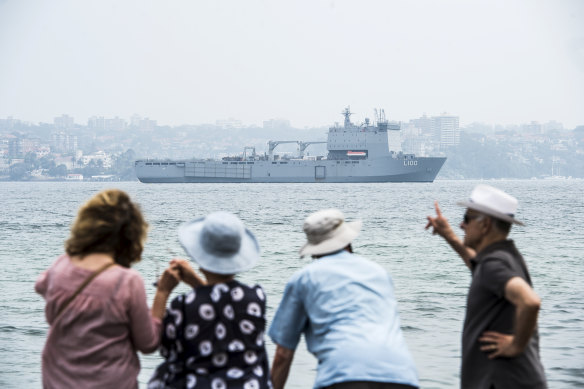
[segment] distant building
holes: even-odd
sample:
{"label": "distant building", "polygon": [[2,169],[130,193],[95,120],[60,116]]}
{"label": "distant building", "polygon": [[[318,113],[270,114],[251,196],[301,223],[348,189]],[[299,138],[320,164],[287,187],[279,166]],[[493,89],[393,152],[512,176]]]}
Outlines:
{"label": "distant building", "polygon": [[539,123],[535,121],[533,121],[528,124],[525,124],[520,127],[522,131],[534,134],[543,134],[544,130],[544,127]]}
{"label": "distant building", "polygon": [[0,156],[0,173],[5,173],[9,171],[10,164],[9,159],[6,158],[2,156]]}
{"label": "distant building", "polygon": [[0,119],[0,129],[5,130],[11,130],[17,127],[21,124],[21,120],[15,120],[10,116],[5,119]]}
{"label": "distant building", "polygon": [[24,156],[22,150],[22,141],[20,138],[14,137],[8,139],[8,157],[12,159],[17,158],[21,158]]}
{"label": "distant building", "polygon": [[78,147],[78,139],[76,135],[68,134],[64,132],[59,132],[51,134],[51,150],[54,152],[75,152]]}
{"label": "distant building", "polygon": [[410,124],[411,124],[415,127],[420,129],[421,130],[423,134],[433,134],[433,122],[432,118],[427,117],[425,113],[423,116],[417,119],[414,119],[410,120]]}
{"label": "distant building", "polygon": [[547,132],[557,130],[563,130],[564,128],[562,123],[553,120],[544,124],[543,127],[544,132]]}
{"label": "distant building", "polygon": [[106,130],[111,131],[121,131],[127,128],[127,122],[123,119],[120,118],[116,116],[116,117],[110,119],[106,119]]}
{"label": "distant building", "polygon": [[75,162],[72,156],[66,156],[64,157],[55,157],[54,162],[55,162],[55,166],[63,165],[65,166],[67,170],[71,170],[76,167],[75,166]]}
{"label": "distant building", "polygon": [[50,147],[49,147],[45,145],[40,145],[35,151],[37,158],[41,158],[46,156],[50,154]]}
{"label": "distant building", "polygon": [[[421,118],[410,120],[408,124],[402,124],[402,130],[407,130],[402,135],[402,143],[405,151],[419,155],[424,155],[424,150],[435,148],[443,149],[452,146],[456,146],[460,144],[460,138],[459,117],[445,114],[438,116],[429,117],[424,114]],[[418,128],[419,132],[414,131]]]}
{"label": "distant building", "polygon": [[47,144],[44,144],[40,138],[29,138],[25,135],[21,136],[8,135],[0,139],[0,157],[3,156],[7,158],[23,158],[30,153],[36,154],[37,158],[43,157],[50,153],[50,150]]}
{"label": "distant building", "polygon": [[68,130],[73,129],[74,125],[74,118],[64,114],[59,117],[55,117],[54,120],[54,124],[57,129],[66,130]]}
{"label": "distant building", "polygon": [[290,121],[285,119],[269,119],[271,120],[263,121],[263,128],[266,129],[272,129],[287,128],[291,128]]}
{"label": "distant building", "polygon": [[93,116],[88,119],[88,129],[95,130],[105,130],[105,120],[104,116],[100,117]]}
{"label": "distant building", "polygon": [[451,146],[456,146],[460,144],[460,138],[459,117],[450,115],[442,114],[444,115],[432,117],[432,130],[435,140],[439,142],[440,150]]}
{"label": "distant building", "polygon": [[23,156],[27,155],[29,153],[36,153],[40,147],[42,141],[38,138],[22,138],[21,140],[20,138],[21,146],[21,151]]}
{"label": "distant building", "polygon": [[45,177],[48,170],[49,169],[35,169],[30,172],[30,176],[33,177],[40,178]]}
{"label": "distant building", "polygon": [[112,160],[111,155],[106,153],[103,151],[99,151],[95,153],[90,155],[85,155],[80,158],[84,166],[87,166],[92,160],[97,164],[101,164],[101,167],[107,169],[112,167]]}
{"label": "distant building", "polygon": [[9,139],[7,138],[0,138],[0,157],[9,155]]}
{"label": "distant building", "polygon": [[130,118],[130,126],[135,127],[139,127],[140,123],[140,122],[142,119],[139,115],[135,114]]}
{"label": "distant building", "polygon": [[148,118],[144,118],[140,120],[139,125],[139,129],[142,130],[148,131],[152,131],[156,128],[157,124],[157,121],[155,120],[151,120]]}
{"label": "distant building", "polygon": [[83,181],[84,177],[83,174],[78,174],[70,173],[66,175],[66,180],[71,181]]}
{"label": "distant building", "polygon": [[422,155],[423,147],[423,141],[422,130],[411,123],[406,124],[402,124],[401,129],[401,137],[402,149],[404,153],[409,154],[415,154],[419,156]]}
{"label": "distant building", "polygon": [[88,128],[92,130],[103,131],[120,131],[124,130],[127,126],[127,124],[125,120],[118,117],[107,119],[103,117],[98,117],[94,116],[88,119]]}

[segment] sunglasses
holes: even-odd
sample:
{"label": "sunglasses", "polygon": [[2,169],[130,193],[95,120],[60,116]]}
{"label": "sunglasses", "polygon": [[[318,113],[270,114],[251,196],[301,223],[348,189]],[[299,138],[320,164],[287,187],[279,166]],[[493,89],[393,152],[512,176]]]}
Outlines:
{"label": "sunglasses", "polygon": [[463,223],[465,224],[469,224],[471,220],[479,219],[483,217],[484,216],[479,214],[471,215],[467,214],[469,213],[465,213],[463,217]]}

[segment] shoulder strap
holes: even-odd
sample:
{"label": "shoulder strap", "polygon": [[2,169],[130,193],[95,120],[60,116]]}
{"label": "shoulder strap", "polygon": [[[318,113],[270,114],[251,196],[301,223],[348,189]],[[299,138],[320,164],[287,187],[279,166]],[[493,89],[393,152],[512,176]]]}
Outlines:
{"label": "shoulder strap", "polygon": [[60,308],[53,322],[57,320],[66,308],[79,294],[93,279],[108,268],[116,263],[112,262],[101,267],[101,268],[94,272],[88,277],[85,280],[78,288],[65,302]]}

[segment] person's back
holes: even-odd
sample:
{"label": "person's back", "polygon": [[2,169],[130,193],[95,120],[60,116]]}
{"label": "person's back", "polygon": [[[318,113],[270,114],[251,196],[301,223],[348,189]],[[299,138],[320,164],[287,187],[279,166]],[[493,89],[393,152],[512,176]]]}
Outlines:
{"label": "person's back", "polygon": [[140,260],[146,235],[147,225],[138,206],[132,202],[127,194],[119,190],[111,189],[97,194],[81,207],[71,230],[71,234],[65,245],[66,254],[59,257],[50,268],[40,275],[34,289],[46,299],[45,316],[50,327],[42,356],[43,388],[108,388],[135,388],[140,367],[137,351],[152,352],[157,348],[160,338],[161,321],[168,296],[178,282],[178,270],[166,269],[159,281],[151,310],[147,307],[144,283],[138,273],[129,267]]}
{"label": "person's back", "polygon": [[179,239],[188,255],[199,264],[205,280],[198,276],[186,260],[174,259],[170,263],[179,268],[182,280],[194,289],[188,293],[177,297],[171,302],[164,320],[161,355],[166,359],[155,371],[148,384],[148,389],[171,388],[227,388],[266,389],[270,387],[270,378],[267,355],[264,343],[266,304],[265,294],[259,285],[250,287],[234,279],[235,274],[251,268],[259,258],[259,246],[254,236],[235,215],[224,212],[217,212],[182,225],[179,231]]}
{"label": "person's back", "polygon": [[144,284],[136,271],[118,266],[113,266],[90,283],[67,307],[62,316],[57,319],[57,313],[59,309],[85,279],[90,275],[91,271],[73,266],[68,256],[62,255],[49,270],[41,276],[35,286],[36,291],[46,299],[46,318],[51,327],[43,353],[43,387],[76,387],[88,385],[92,387],[110,387],[129,388],[135,386],[140,365],[136,350],[147,353],[155,351],[159,342],[160,321],[152,320],[145,303]]}
{"label": "person's back", "polygon": [[[163,325],[163,335],[160,354],[166,359],[150,382],[150,387],[166,386],[178,388],[188,387],[196,382],[196,387],[221,387],[229,382],[233,384],[249,382],[250,387],[265,387],[269,370],[263,339],[266,323],[265,316],[265,299],[262,288],[258,286],[250,287],[234,280],[228,282],[211,285],[200,286],[185,295],[179,296],[172,301]],[[166,378],[161,377],[168,372],[173,372]],[[265,384],[260,386],[260,380]]]}
{"label": "person's back", "polygon": [[[406,344],[400,326],[399,317],[391,279],[388,273],[378,264],[343,250],[322,257],[308,265],[293,276],[288,284],[298,289],[295,295],[301,298],[309,324],[304,332],[308,349],[320,362],[316,381],[321,383],[365,380],[379,382],[412,383],[418,381],[415,366]],[[280,320],[292,322],[294,318],[281,317]],[[286,345],[285,338],[280,337],[278,344]],[[277,323],[272,327],[276,330]]]}
{"label": "person's back", "polygon": [[303,226],[308,242],[300,251],[301,256],[312,255],[316,260],[294,274],[287,283],[282,299],[269,330],[269,335],[277,346],[272,369],[273,382],[276,389],[284,388],[292,360],[301,335],[304,334],[309,351],[319,360],[315,388],[413,388],[418,385],[417,372],[401,331],[394,292],[391,278],[382,267],[353,253],[350,242],[358,235],[361,222],[345,223],[343,214],[337,210],[325,210],[314,213],[307,218]]}

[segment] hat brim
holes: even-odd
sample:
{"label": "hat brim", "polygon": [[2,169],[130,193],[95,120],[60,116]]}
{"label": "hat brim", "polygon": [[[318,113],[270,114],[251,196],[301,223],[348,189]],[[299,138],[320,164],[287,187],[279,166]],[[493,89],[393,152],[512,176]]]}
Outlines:
{"label": "hat brim", "polygon": [[525,225],[523,222],[509,215],[502,213],[496,211],[486,206],[470,201],[460,201],[456,203],[456,204],[479,212],[506,222],[523,226]]}
{"label": "hat brim", "polygon": [[254,266],[260,257],[259,245],[254,235],[246,227],[242,239],[239,251],[231,255],[218,255],[210,253],[204,250],[201,241],[201,233],[205,218],[199,218],[184,224],[179,227],[178,234],[179,241],[184,249],[191,259],[199,265],[204,270],[214,273],[227,275],[239,273],[248,270]]}
{"label": "hat brim", "polygon": [[346,222],[341,226],[341,230],[336,233],[333,237],[317,244],[306,243],[299,251],[301,257],[308,255],[322,255],[336,252],[346,247],[353,239],[359,235],[362,225],[362,221],[358,221],[350,222]]}

